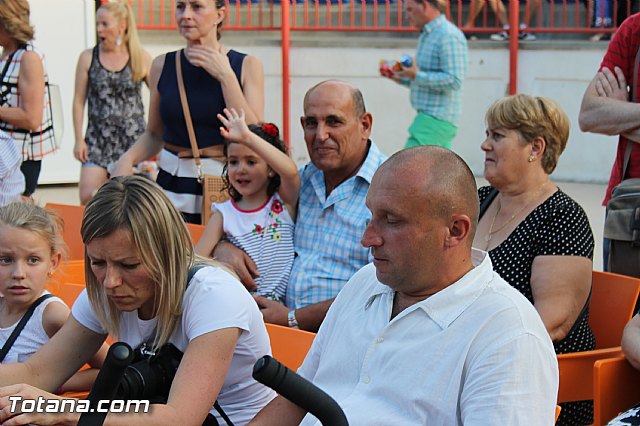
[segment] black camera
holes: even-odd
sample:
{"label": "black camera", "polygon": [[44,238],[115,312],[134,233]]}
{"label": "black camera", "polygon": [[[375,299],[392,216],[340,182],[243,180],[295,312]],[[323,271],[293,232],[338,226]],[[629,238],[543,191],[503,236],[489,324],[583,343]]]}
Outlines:
{"label": "black camera", "polygon": [[128,400],[148,400],[152,403],[166,403],[172,382],[179,366],[183,353],[171,343],[163,345],[156,353],[152,351],[144,344],[135,350],[133,362],[126,369],[117,389],[115,399]]}

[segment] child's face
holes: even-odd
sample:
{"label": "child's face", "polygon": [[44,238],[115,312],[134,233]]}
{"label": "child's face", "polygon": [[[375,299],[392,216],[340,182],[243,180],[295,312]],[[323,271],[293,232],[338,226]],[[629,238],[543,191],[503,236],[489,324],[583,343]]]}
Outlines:
{"label": "child's face", "polygon": [[263,160],[251,149],[239,143],[230,143],[227,150],[227,160],[228,164],[227,168],[230,182],[233,187],[244,197],[256,194],[262,192],[266,195],[266,190],[270,179],[269,175],[270,171],[267,163]]}
{"label": "child's face", "polygon": [[6,303],[19,304],[29,304],[39,297],[48,279],[48,275],[54,272],[60,261],[60,253],[51,254],[51,248],[46,240],[36,232],[6,225],[0,225],[0,292],[4,295]]}

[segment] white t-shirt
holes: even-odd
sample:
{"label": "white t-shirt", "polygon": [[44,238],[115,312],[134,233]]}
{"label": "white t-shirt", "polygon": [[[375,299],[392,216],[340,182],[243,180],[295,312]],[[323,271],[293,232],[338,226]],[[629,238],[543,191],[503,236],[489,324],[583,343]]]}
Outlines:
{"label": "white t-shirt", "polygon": [[[46,343],[48,342],[49,338],[43,326],[43,314],[46,307],[49,303],[56,302],[64,304],[62,300],[54,296],[45,300],[38,305],[34,311],[32,316],[26,324],[2,362],[2,364],[6,364],[18,362],[23,362],[29,358],[36,352]],[[6,328],[0,328],[0,347],[3,346],[10,336],[20,320]],[[0,297],[0,307],[5,303],[4,299]],[[42,294],[50,294],[46,290]]]}
{"label": "white t-shirt", "polygon": [[[303,364],[298,372],[332,396],[344,410],[350,425],[427,425],[431,426],[478,425],[553,425],[558,385],[558,367],[553,345],[539,316],[532,304],[493,271],[489,257],[486,253],[474,250],[473,257],[475,267],[458,281],[428,298],[407,308],[390,321],[395,291],[377,281],[373,263],[363,267],[340,292],[330,309]],[[307,414],[302,425],[317,425],[315,417]]]}
{"label": "white t-shirt", "polygon": [[[235,349],[232,361],[218,398],[219,404],[235,425],[243,425],[252,419],[275,395],[273,391],[257,382],[252,377],[253,364],[264,355],[271,354],[269,338],[260,312],[254,300],[238,280],[222,269],[214,267],[205,267],[196,272],[186,291],[183,303],[183,314],[169,340],[174,345],[183,352],[191,340],[209,332],[226,328],[238,328],[242,330]],[[119,339],[136,348],[149,339],[157,324],[157,318],[146,320],[139,319],[137,311],[121,313]],[[90,305],[86,291],[83,291],[74,304],[71,313],[80,323],[96,333],[106,334],[106,330],[98,321]],[[225,424],[213,407],[210,412],[216,416],[221,425]]]}

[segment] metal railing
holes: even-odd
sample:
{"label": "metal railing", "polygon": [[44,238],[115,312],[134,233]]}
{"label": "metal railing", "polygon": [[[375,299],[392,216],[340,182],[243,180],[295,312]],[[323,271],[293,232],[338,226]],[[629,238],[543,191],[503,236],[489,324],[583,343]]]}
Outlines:
{"label": "metal railing", "polygon": [[[226,0],[227,15],[224,25],[225,31],[277,31],[281,32],[282,70],[283,135],[285,142],[289,142],[289,90],[290,74],[289,59],[291,31],[387,32],[392,33],[418,31],[411,27],[404,14],[403,0]],[[448,18],[468,34],[484,34],[502,31],[508,26],[508,46],[510,53],[509,92],[513,94],[517,92],[519,37],[523,23],[527,32],[538,35],[549,34],[553,37],[560,37],[564,34],[612,34],[623,18],[635,11],[637,0],[508,0],[508,6],[499,0],[495,3],[485,0],[447,0],[445,4],[445,12]],[[176,30],[176,25],[174,13],[176,0],[128,0],[137,18],[137,28],[145,30]],[[103,3],[108,0],[96,0]]]}

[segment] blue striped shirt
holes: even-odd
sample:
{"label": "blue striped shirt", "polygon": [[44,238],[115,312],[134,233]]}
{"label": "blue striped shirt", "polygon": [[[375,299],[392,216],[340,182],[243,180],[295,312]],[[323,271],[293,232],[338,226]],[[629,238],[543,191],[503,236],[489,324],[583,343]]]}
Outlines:
{"label": "blue striped shirt", "polygon": [[419,70],[413,81],[406,79],[401,82],[410,87],[410,98],[412,106],[416,111],[451,123],[456,125],[460,118],[462,107],[461,97],[462,93],[462,83],[466,75],[468,64],[468,54],[467,43],[463,33],[441,14],[439,17],[431,21],[424,26],[419,37],[415,58]]}
{"label": "blue striped shirt", "polygon": [[369,151],[358,173],[341,184],[330,193],[328,199],[325,195],[324,173],[310,162],[300,170],[301,182],[294,246],[296,253],[287,291],[287,306],[294,309],[334,298],[355,272],[371,261],[369,249],[363,247],[360,243],[366,225],[372,216],[364,203],[374,173],[386,158],[371,141]]}

